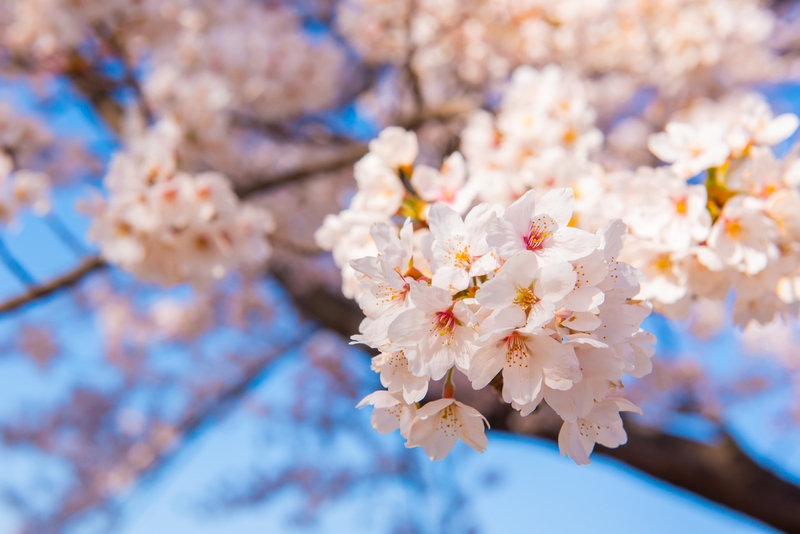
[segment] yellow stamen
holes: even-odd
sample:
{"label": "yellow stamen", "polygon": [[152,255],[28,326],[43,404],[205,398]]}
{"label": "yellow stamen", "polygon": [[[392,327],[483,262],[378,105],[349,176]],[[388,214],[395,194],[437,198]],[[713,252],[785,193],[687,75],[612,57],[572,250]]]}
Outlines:
{"label": "yellow stamen", "polygon": [[657,270],[661,272],[666,272],[671,270],[672,266],[672,262],[668,254],[666,254],[661,256],[656,260],[654,264]]}
{"label": "yellow stamen", "polygon": [[742,232],[743,228],[742,224],[736,220],[725,220],[725,226],[726,232],[732,237],[736,237]]}
{"label": "yellow stamen", "polygon": [[535,295],[533,291],[533,284],[530,287],[518,289],[517,294],[513,302],[521,307],[526,313],[529,313],[531,309],[539,300]]}

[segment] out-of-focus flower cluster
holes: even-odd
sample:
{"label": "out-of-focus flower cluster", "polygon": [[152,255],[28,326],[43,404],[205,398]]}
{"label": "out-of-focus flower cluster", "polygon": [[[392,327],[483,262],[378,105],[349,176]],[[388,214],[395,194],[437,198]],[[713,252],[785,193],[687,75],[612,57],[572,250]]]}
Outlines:
{"label": "out-of-focus flower cluster", "polygon": [[[588,101],[585,86],[577,76],[565,73],[557,65],[551,65],[540,71],[529,67],[521,67],[515,71],[495,116],[487,111],[477,111],[472,115],[466,128],[462,133],[462,149],[469,166],[470,189],[475,191],[479,199],[505,207],[530,189],[536,189],[541,194],[554,187],[580,187],[581,178],[587,176],[588,181],[601,170],[592,168],[588,162],[588,155],[602,145],[603,135],[595,126],[596,113]],[[581,200],[584,195],[580,192],[578,202],[579,213]]]}
{"label": "out-of-focus flower cluster", "polygon": [[266,211],[240,203],[233,190],[230,181],[218,173],[206,172],[193,175],[179,170],[174,155],[181,132],[173,122],[164,121],[157,124],[140,138],[131,142],[129,150],[115,155],[104,180],[109,196],[108,200],[99,201],[92,207],[95,220],[90,232],[91,237],[98,242],[105,258],[145,280],[156,281],[166,285],[187,282],[202,287],[234,270],[262,266],[271,253],[267,237],[273,226],[272,218]]}
{"label": "out-of-focus flower cluster", "polygon": [[144,85],[148,100],[159,112],[175,115],[186,128],[188,136],[222,143],[226,132],[226,118],[222,111],[236,111],[262,121],[274,121],[322,109],[331,105],[337,96],[340,75],[344,68],[344,52],[329,36],[320,35],[313,39],[303,30],[299,15],[291,9],[278,6],[268,7],[256,2],[237,0],[233,2],[211,3],[204,9],[186,9],[180,14],[178,32],[170,46],[159,47],[155,56],[155,70]]}
{"label": "out-of-focus flower cluster", "polygon": [[[616,395],[625,374],[640,377],[650,373],[653,337],[638,326],[651,310],[649,304],[634,299],[640,288],[636,271],[618,260],[627,230],[617,219],[594,234],[570,226],[574,201],[570,188],[554,188],[537,200],[535,191],[529,191],[504,210],[485,202],[469,209],[472,197],[463,187],[466,169],[459,153],[450,156],[441,170],[413,165],[418,151],[416,134],[392,127],[370,144],[370,152],[356,166],[359,189],[348,211],[328,217],[316,236],[320,245],[334,250],[335,258],[345,270],[345,285],[367,315],[354,339],[380,351],[372,363],[386,389],[367,396],[360,406],[373,405],[373,425],[379,432],[401,431],[409,447],[422,446],[431,459],[445,458],[458,438],[481,452],[485,449],[484,420],[478,411],[454,399],[453,373],[464,373],[477,390],[495,382],[502,391],[502,399],[526,416],[544,400],[565,420],[558,440],[562,451],[579,463],[587,463],[596,442],[613,448],[626,441],[619,411],[639,411],[632,403]],[[429,382],[445,378],[443,398],[418,406],[429,391]]]}
{"label": "out-of-focus flower cluster", "polygon": [[593,127],[594,112],[584,99],[585,89],[579,79],[565,75],[555,66],[539,72],[524,67],[516,72],[495,118],[486,112],[476,112],[463,134],[463,147],[470,173],[467,188],[478,192],[478,198],[504,206],[530,188],[543,192],[552,187],[573,187],[577,200],[572,224],[593,232],[615,217],[625,221],[631,235],[622,257],[644,274],[640,299],[653,299],[657,310],[671,317],[684,317],[698,297],[722,301],[733,288],[737,296],[733,314],[737,323],[769,322],[778,314],[798,314],[798,213],[800,194],[795,154],[779,161],[770,149],[789,137],[798,127],[798,118],[790,113],[775,117],[766,101],[757,94],[733,94],[718,103],[702,101],[677,113],[664,132],[651,135],[647,146],[669,166],[610,171],[591,161],[591,147],[600,147],[603,136]]}
{"label": "out-of-focus flower cluster", "polygon": [[429,102],[438,104],[458,94],[463,84],[477,86],[501,80],[519,65],[543,66],[553,62],[570,66],[583,77],[610,76],[606,89],[617,94],[616,101],[623,102],[631,89],[644,85],[656,86],[668,93],[681,92],[689,81],[703,84],[716,77],[718,84],[780,75],[784,71],[778,55],[770,49],[769,38],[775,23],[775,15],[755,0],[649,0],[598,1],[570,0],[555,3],[544,0],[448,1],[426,0],[387,2],[379,0],[345,0],[339,6],[338,27],[368,61],[403,63],[411,56],[411,66]]}
{"label": "out-of-focus flower cluster", "polygon": [[[126,118],[136,121],[167,118],[178,123],[183,134],[178,151],[187,169],[214,168],[235,179],[245,172],[244,152],[262,152],[248,159],[261,158],[272,163],[281,157],[281,150],[263,139],[285,122],[335,106],[345,91],[351,69],[346,47],[330,33],[307,28],[301,14],[290,3],[241,0],[222,3],[211,0],[147,0],[139,2],[42,0],[0,1],[0,41],[5,47],[0,55],[0,67],[12,73],[58,74],[74,81],[91,99],[118,98],[122,104],[133,104],[132,95],[139,101]],[[117,125],[124,123],[107,101],[102,111]],[[262,141],[255,150],[254,137]]]}
{"label": "out-of-focus flower cluster", "polygon": [[656,169],[641,168],[627,178],[629,182],[623,203],[630,214],[627,219],[635,238],[627,250],[631,262],[646,273],[642,297],[653,299],[668,316],[683,317],[697,298],[724,299],[732,288],[735,293],[734,321],[743,326],[749,322],[768,323],[778,315],[798,315],[800,223],[800,165],[794,152],[782,160],[777,159],[771,148],[790,137],[798,127],[798,116],[786,114],[775,117],[766,101],[757,94],[732,95],[718,103],[703,102],[676,115],[663,132],[650,137],[648,145],[654,154],[671,165]]}

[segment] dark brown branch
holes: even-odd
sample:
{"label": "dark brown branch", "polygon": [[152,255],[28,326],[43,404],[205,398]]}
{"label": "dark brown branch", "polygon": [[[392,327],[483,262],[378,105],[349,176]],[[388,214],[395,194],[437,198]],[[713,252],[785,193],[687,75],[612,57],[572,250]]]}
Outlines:
{"label": "dark brown branch", "polygon": [[[628,443],[613,450],[598,445],[595,452],[619,460],[652,476],[760,520],[785,532],[800,533],[800,488],[761,466],[748,456],[728,434],[724,433],[711,445],[663,433],[657,429],[637,424],[634,417],[625,418]],[[542,424],[526,424],[525,420],[504,404],[501,409],[487,415],[493,429],[546,438],[557,442],[561,420],[552,412],[552,420]],[[549,419],[546,413],[539,419]]]}
{"label": "dark brown branch", "polygon": [[311,257],[315,257],[323,252],[323,250],[317,247],[304,244],[288,239],[284,238],[276,234],[270,235],[270,241],[273,247],[284,250],[293,254]]}
{"label": "dark brown branch", "polygon": [[85,259],[76,267],[68,272],[39,285],[33,285],[23,294],[0,303],[0,314],[9,312],[17,309],[27,304],[52,294],[60,290],[74,285],[91,273],[104,268],[107,264],[98,256],[93,256]]}
{"label": "dark brown branch", "polygon": [[[352,166],[368,152],[368,146],[358,143],[340,144],[336,155],[290,171],[265,177],[254,183],[237,187],[235,191],[240,198],[245,198],[257,193],[262,193],[288,184],[297,183]],[[464,115],[467,110],[457,105],[426,111],[399,123],[397,125],[408,130],[415,130],[428,121],[446,121],[455,119]]]}
{"label": "dark brown branch", "polygon": [[251,185],[247,185],[235,188],[237,195],[242,198],[292,183],[300,182],[322,174],[338,171],[344,168],[351,166],[367,153],[368,149],[365,145],[357,144],[352,144],[341,148],[335,157],[327,158],[319,162],[284,173],[271,176]]}
{"label": "dark brown branch", "polygon": [[743,451],[729,435],[725,434],[713,446],[669,435],[625,421],[630,443],[616,449],[600,449],[603,454],[613,457],[662,480],[744,513],[789,533],[800,533],[800,487],[792,484],[759,465]]}
{"label": "dark brown branch", "polygon": [[[642,426],[628,420],[625,424],[629,437],[629,443],[616,449],[597,448],[597,452],[616,458],[646,473],[713,501],[741,512],[787,532],[800,533],[800,487],[780,478],[754,461],[727,434],[713,445],[691,441]],[[320,286],[300,288],[289,282],[292,269],[291,261],[286,260],[282,263],[273,263],[272,272],[292,297],[297,307],[310,318],[348,338],[357,331],[362,315],[355,303]],[[507,406],[496,401],[491,408],[483,411],[494,429],[555,439],[560,425],[551,424],[534,426],[514,423],[514,419],[525,421]]]}

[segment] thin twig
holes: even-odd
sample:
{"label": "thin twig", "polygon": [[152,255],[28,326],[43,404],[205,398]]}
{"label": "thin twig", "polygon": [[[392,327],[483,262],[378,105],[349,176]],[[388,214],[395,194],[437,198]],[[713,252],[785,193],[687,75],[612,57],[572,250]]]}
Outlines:
{"label": "thin twig", "polygon": [[241,186],[236,188],[237,195],[242,198],[282,186],[290,183],[303,181],[318,175],[337,171],[352,165],[368,152],[367,146],[359,144],[354,144],[347,147],[343,147],[337,156],[312,165],[281,174],[278,174],[257,183]]}
{"label": "thin twig", "polygon": [[239,379],[231,384],[211,399],[201,403],[181,421],[175,427],[175,437],[168,447],[155,456],[154,460],[139,473],[138,484],[141,485],[157,477],[175,456],[180,449],[179,445],[198,435],[209,420],[226,416],[240,399],[248,393],[262,381],[274,362],[289,352],[303,347],[314,334],[320,331],[321,327],[315,324],[305,323],[296,328],[298,335],[291,341],[272,350],[264,356],[245,364]]}
{"label": "thin twig", "polygon": [[[365,144],[353,143],[339,147],[337,156],[281,174],[276,174],[254,183],[237,187],[235,191],[240,198],[244,198],[253,194],[268,191],[289,184],[311,179],[323,174],[334,172],[353,165],[368,152],[368,148]],[[408,130],[415,130],[428,121],[448,121],[464,115],[466,111],[458,106],[451,106],[418,114],[404,121],[400,121],[397,125]]]}
{"label": "thin twig", "polygon": [[325,251],[319,247],[303,244],[274,234],[270,236],[270,241],[275,248],[279,248],[291,253],[302,256],[314,257]]}
{"label": "thin twig", "polygon": [[82,242],[73,234],[62,220],[54,213],[52,212],[43,218],[45,223],[50,229],[73,253],[76,257],[81,258],[90,254],[90,252]]}
{"label": "thin twig", "polygon": [[8,249],[3,239],[0,237],[0,259],[6,266],[11,273],[25,286],[33,286],[37,283],[32,276],[18,260],[14,256]]}
{"label": "thin twig", "polygon": [[52,279],[45,283],[37,285],[32,285],[28,288],[27,292],[23,294],[0,303],[0,314],[15,310],[27,304],[52,294],[60,290],[71,286],[75,284],[91,273],[97,271],[106,267],[108,265],[98,256],[93,256],[83,260],[76,268],[62,275]]}

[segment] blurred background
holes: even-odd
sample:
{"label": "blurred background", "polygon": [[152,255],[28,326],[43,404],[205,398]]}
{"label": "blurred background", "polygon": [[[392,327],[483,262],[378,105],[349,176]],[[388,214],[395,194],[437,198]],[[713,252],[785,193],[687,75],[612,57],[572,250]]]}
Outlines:
{"label": "blurred background", "polygon": [[[597,83],[598,122],[608,137],[630,109],[651,109],[648,119],[656,130],[670,112],[696,97],[720,95],[727,86],[755,88],[766,96],[776,113],[800,112],[800,85],[796,85],[796,8],[792,2],[643,2],[639,19],[659,7],[675,18],[682,10],[711,9],[746,20],[749,8],[768,11],[772,26],[756,48],[773,60],[768,74],[753,68],[763,57],[741,53],[749,42],[726,35],[714,60],[678,68],[668,47],[637,66],[579,63],[580,48],[565,52],[551,43],[565,38],[531,27],[531,18],[579,33],[597,27],[608,14],[599,7],[585,19],[531,2],[523,18],[513,2],[436,2],[236,1],[226,7],[202,1],[8,0],[0,3],[0,141],[16,163],[49,175],[49,212],[19,211],[0,227],[0,533],[59,533],[476,532],[800,532],[800,382],[797,322],[743,331],[716,307],[698,307],[683,321],[652,315],[644,327],[658,336],[655,374],[625,387],[645,412],[625,420],[631,443],[613,451],[599,447],[590,466],[578,466],[559,455],[551,413],[541,410],[524,419],[497,406],[492,391],[474,401],[494,426],[483,456],[459,443],[448,459],[432,464],[420,449],[407,450],[400,435],[379,435],[370,428],[369,412],[354,409],[361,397],[381,386],[365,351],[348,343],[360,323],[360,311],[340,294],[340,271],[312,239],[324,216],[346,207],[354,191],[352,166],[382,127],[398,123],[419,132],[423,159],[437,165],[456,145],[465,112],[497,105],[499,88],[515,65],[557,62],[580,69]],[[88,237],[95,199],[109,194],[103,180],[114,153],[126,150],[146,126],[168,115],[184,127],[178,160],[181,168],[224,172],[240,199],[269,210],[276,221],[269,264],[233,273],[207,287],[146,281],[106,262],[97,243]],[[458,45],[473,38],[484,6],[512,13],[486,29],[489,52]],[[553,45],[544,52],[514,40],[523,34]],[[437,34],[452,40],[447,46],[435,43]],[[797,135],[778,148],[788,152]],[[620,57],[636,46],[622,43]]]}

